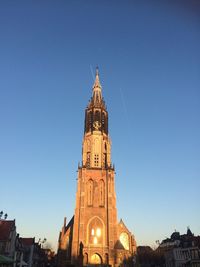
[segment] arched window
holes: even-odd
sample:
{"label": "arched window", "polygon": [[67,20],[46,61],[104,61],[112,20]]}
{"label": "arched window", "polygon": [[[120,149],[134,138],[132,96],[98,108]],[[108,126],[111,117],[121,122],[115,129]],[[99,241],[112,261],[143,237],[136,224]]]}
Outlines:
{"label": "arched window", "polygon": [[103,111],[102,116],[102,128],[105,132],[105,113]]}
{"label": "arched window", "polygon": [[100,112],[99,111],[95,111],[95,121],[100,121]]}
{"label": "arched window", "polygon": [[91,180],[89,180],[87,184],[87,195],[88,205],[91,206],[93,205],[93,181]]}
{"label": "arched window", "polygon": [[102,125],[106,124],[105,123],[105,113],[102,113]]}
{"label": "arched window", "polygon": [[125,232],[123,232],[121,233],[119,238],[121,243],[123,246],[125,250],[129,250],[129,238],[127,233]]}
{"label": "arched window", "polygon": [[90,167],[90,152],[87,152],[87,156],[86,165],[88,167]]}
{"label": "arched window", "polygon": [[100,204],[99,202],[100,206],[104,206],[105,204],[105,184],[103,180],[100,180],[100,185],[99,183],[100,190],[99,191],[100,197],[99,195],[100,202]]}
{"label": "arched window", "polygon": [[91,261],[90,259],[91,264],[95,265],[99,265],[102,264],[102,260],[100,255],[96,253],[91,256]]}
{"label": "arched window", "polygon": [[102,221],[97,217],[94,217],[90,222],[88,228],[88,240],[89,244],[94,245],[92,246],[97,246],[97,247],[103,243],[103,240],[104,230]]}
{"label": "arched window", "polygon": [[91,110],[88,114],[88,129],[91,130],[92,124],[92,114]]}
{"label": "arched window", "polygon": [[90,152],[91,148],[91,144],[90,140],[87,140],[87,152],[86,165],[88,167],[90,167],[90,163],[91,155],[90,157],[91,153]]}

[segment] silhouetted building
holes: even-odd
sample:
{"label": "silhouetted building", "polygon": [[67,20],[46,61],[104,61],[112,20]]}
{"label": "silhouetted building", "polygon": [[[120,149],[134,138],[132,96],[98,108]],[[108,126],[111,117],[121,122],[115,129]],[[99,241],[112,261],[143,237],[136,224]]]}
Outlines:
{"label": "silhouetted building", "polygon": [[0,254],[13,258],[14,258],[15,250],[16,229],[15,220],[4,220],[0,219]]}
{"label": "silhouetted building", "polygon": [[144,267],[165,267],[165,261],[163,253],[158,250],[153,250],[151,247],[147,246],[138,246],[137,249],[137,266]]}
{"label": "silhouetted building", "polygon": [[47,266],[48,262],[48,256],[45,249],[44,250],[38,242],[35,242],[35,238],[26,238],[18,237],[16,241],[16,249],[18,253],[17,252],[16,262],[16,266],[38,267],[43,267]]}
{"label": "silhouetted building", "polygon": [[117,221],[116,194],[115,189],[115,172],[114,167],[111,162],[111,141],[108,134],[108,112],[102,94],[102,89],[100,84],[98,70],[97,70],[91,99],[85,111],[85,117],[84,134],[82,146],[82,163],[78,170],[78,175],[75,212],[74,216],[66,226],[66,219],[59,237],[58,252],[58,262],[59,266],[66,266],[67,262],[77,265],[100,264],[108,264],[114,266],[118,266],[124,259],[129,257],[136,252],[136,243],[135,239],[122,220]]}
{"label": "silhouetted building", "polygon": [[163,252],[165,257],[166,267],[200,267],[200,257],[199,240],[199,236],[194,236],[189,228],[188,227],[187,233],[182,235],[180,235],[180,233],[176,231],[172,233],[171,237],[164,240],[160,244],[158,249]]}

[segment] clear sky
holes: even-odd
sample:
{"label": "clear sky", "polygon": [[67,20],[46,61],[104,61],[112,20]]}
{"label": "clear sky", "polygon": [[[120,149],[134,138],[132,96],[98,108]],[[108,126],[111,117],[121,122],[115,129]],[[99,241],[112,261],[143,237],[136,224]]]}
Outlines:
{"label": "clear sky", "polygon": [[135,235],[138,245],[156,245],[155,240],[161,240],[170,235],[175,229],[184,234],[188,225],[195,234],[200,234],[200,63],[200,1],[194,1],[63,1],[8,1],[1,0],[0,6],[0,209],[8,213],[8,219],[16,219],[17,231],[24,237],[35,236],[36,240],[45,237],[56,249],[59,232],[65,215],[69,221],[74,212],[75,202],[77,166],[81,158],[83,132],[84,110],[91,95],[95,68],[98,64],[103,92],[109,112],[109,130],[112,141],[112,161],[115,165],[118,218],[122,218],[128,227]]}

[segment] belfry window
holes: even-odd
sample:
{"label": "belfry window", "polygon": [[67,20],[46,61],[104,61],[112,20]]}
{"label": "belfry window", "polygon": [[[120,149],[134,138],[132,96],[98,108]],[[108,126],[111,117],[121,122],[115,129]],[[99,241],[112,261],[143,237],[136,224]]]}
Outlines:
{"label": "belfry window", "polygon": [[106,114],[102,113],[102,125],[106,124],[105,123],[105,115]]}
{"label": "belfry window", "polygon": [[106,114],[102,113],[102,127],[104,131],[105,129],[105,115]]}
{"label": "belfry window", "polygon": [[97,167],[98,167],[99,163],[99,156],[100,155],[96,154],[94,156],[94,166]]}
{"label": "belfry window", "polygon": [[91,129],[92,123],[92,112],[90,111],[88,115],[88,125],[89,123],[88,128]]}
{"label": "belfry window", "polygon": [[95,113],[95,121],[99,121],[100,119],[100,113],[101,112],[97,111]]}

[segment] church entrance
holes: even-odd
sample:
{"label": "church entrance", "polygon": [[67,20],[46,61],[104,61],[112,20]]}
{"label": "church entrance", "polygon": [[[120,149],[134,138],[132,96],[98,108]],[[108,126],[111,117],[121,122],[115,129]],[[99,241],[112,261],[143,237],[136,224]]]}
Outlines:
{"label": "church entrance", "polygon": [[91,258],[91,264],[101,264],[102,262],[101,258],[99,254],[96,253],[92,255]]}

